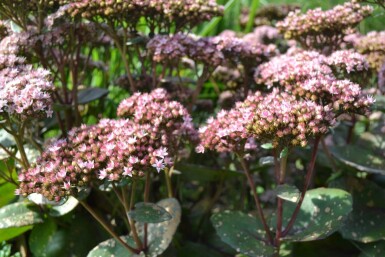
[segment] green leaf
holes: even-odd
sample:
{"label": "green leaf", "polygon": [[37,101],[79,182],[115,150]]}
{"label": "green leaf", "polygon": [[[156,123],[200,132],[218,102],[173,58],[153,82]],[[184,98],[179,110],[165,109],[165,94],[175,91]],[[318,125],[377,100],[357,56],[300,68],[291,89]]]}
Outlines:
{"label": "green leaf", "polygon": [[172,217],[164,208],[156,204],[152,203],[147,203],[141,202],[135,204],[135,209],[129,212],[128,215],[134,220],[138,222],[147,223],[157,223],[166,221],[171,219]]}
{"label": "green leaf", "polygon": [[340,161],[346,165],[354,168],[361,171],[372,173],[377,173],[385,175],[385,159],[381,156],[376,155],[373,151],[358,146],[352,145],[346,145],[344,146],[335,146],[330,148],[333,155]]}
{"label": "green leaf", "polygon": [[72,211],[78,204],[79,203],[77,199],[71,196],[69,196],[65,203],[64,203],[61,205],[57,205],[52,207],[49,211],[49,215],[56,217],[62,216]]}
{"label": "green leaf", "polygon": [[15,194],[16,185],[10,183],[6,183],[0,186],[0,207],[1,207],[7,204],[16,197]]}
{"label": "green leaf", "polygon": [[14,227],[2,229],[0,229],[0,242],[12,239],[18,236],[31,229],[32,229],[33,226],[25,226],[21,227]]}
{"label": "green leaf", "polygon": [[45,257],[55,257],[59,256],[61,252],[63,252],[64,247],[66,243],[64,239],[64,233],[57,233],[57,226],[55,222],[51,219],[47,219],[41,224],[35,225],[31,232],[29,239],[29,243],[30,249],[34,256]]}
{"label": "green leaf", "polygon": [[3,146],[8,147],[10,147],[16,145],[16,143],[12,135],[11,135],[3,129],[0,129],[0,142]]}
{"label": "green leaf", "polygon": [[287,157],[287,154],[288,156],[289,151],[288,147],[285,147],[280,153],[279,159],[280,157],[281,159]]}
{"label": "green leaf", "polygon": [[78,100],[79,104],[86,104],[92,101],[97,100],[107,95],[109,91],[107,89],[101,88],[91,87],[93,88],[89,88],[79,91],[78,94]]}
{"label": "green leaf", "polygon": [[[288,234],[283,240],[290,241],[311,241],[325,238],[340,228],[344,220],[352,210],[352,196],[347,192],[339,189],[327,188],[319,188],[307,191],[294,225],[291,229]],[[283,208],[283,224],[287,224],[289,221],[296,206],[296,203],[285,201]],[[276,225],[276,217],[272,217],[272,224]]]}
{"label": "green leaf", "polygon": [[128,40],[126,44],[127,45],[129,46],[137,44],[143,44],[141,43],[145,44],[148,40],[148,38],[144,36],[139,36]]}
{"label": "green leaf", "polygon": [[158,256],[164,252],[168,247],[172,241],[174,235],[180,222],[181,218],[181,207],[178,201],[174,198],[168,198],[157,202],[157,205],[165,209],[172,217],[170,220],[159,223],[148,224],[148,239],[149,245],[147,257],[154,257]]}
{"label": "green leaf", "polygon": [[344,238],[361,242],[366,243],[377,241],[380,239],[385,239],[385,213],[384,211],[366,208],[361,208],[363,209],[353,211],[348,217],[348,219],[344,222],[344,226],[339,230]]}
{"label": "green leaf", "polygon": [[262,144],[261,147],[261,148],[266,149],[273,149],[273,147],[272,143],[264,143],[266,144]]}
{"label": "green leaf", "polygon": [[68,215],[61,217],[61,219],[69,219],[70,224],[65,227],[65,231],[66,247],[65,246],[66,254],[62,257],[74,256],[81,257],[85,256],[98,244],[103,241],[108,239],[109,237],[108,233],[99,225],[92,219],[89,213],[76,211]]}
{"label": "green leaf", "polygon": [[374,243],[368,244],[359,244],[355,245],[361,250],[361,255],[360,253],[359,257],[384,257],[385,255],[385,241],[379,241]]}
{"label": "green leaf", "polygon": [[[201,31],[200,36],[205,37],[203,36],[208,36],[216,27],[220,21],[221,21],[222,17],[214,17],[209,23],[205,25],[203,30]],[[224,12],[226,13],[227,9],[228,11],[236,1],[237,0],[229,0],[224,7]]]}
{"label": "green leaf", "polygon": [[10,21],[10,25],[12,32],[17,33],[19,33],[23,31],[22,27],[21,27],[14,22],[12,21]]}
{"label": "green leaf", "polygon": [[225,211],[220,213],[214,214],[211,218],[212,223],[221,239],[237,251],[249,256],[271,256],[274,252],[274,248],[268,245],[263,241],[266,237],[264,230],[262,225],[256,217],[237,211]]}
{"label": "green leaf", "polygon": [[44,222],[37,207],[30,204],[22,202],[18,202],[11,204],[5,206],[0,209],[0,229],[14,227],[21,227],[35,224]]}
{"label": "green leaf", "polygon": [[[142,256],[144,257],[144,253],[143,255],[137,255],[130,252],[125,248],[117,241],[114,239],[109,239],[99,244],[88,253],[87,257],[112,257],[110,256],[117,257],[127,257]],[[135,248],[135,244],[134,239],[128,236],[121,236],[120,238],[129,245]]]}
{"label": "green leaf", "polygon": [[385,239],[385,203],[383,199],[385,198],[385,190],[369,180],[353,178],[354,177],[346,177],[348,178],[336,180],[330,184],[350,192],[353,198],[353,210],[348,217],[340,229],[342,236],[346,239],[367,243]]}
{"label": "green leaf", "polygon": [[258,162],[259,165],[262,166],[270,166],[274,165],[274,157],[272,156],[267,156],[265,157],[261,157]]}
{"label": "green leaf", "polygon": [[224,256],[218,252],[216,252],[211,249],[207,246],[205,245],[187,241],[188,242],[184,242],[183,247],[181,247],[178,251],[178,255],[176,256],[191,257],[203,256],[206,257],[219,257]]}
{"label": "green leaf", "polygon": [[260,4],[260,0],[252,0],[251,8],[250,9],[248,19],[245,30],[245,34],[246,33],[252,32],[251,31],[254,25],[255,17],[258,7],[259,9]]}
{"label": "green leaf", "polygon": [[278,185],[274,190],[277,196],[278,197],[284,200],[292,202],[297,202],[299,198],[301,193],[300,192],[295,186],[285,184],[283,185]]}

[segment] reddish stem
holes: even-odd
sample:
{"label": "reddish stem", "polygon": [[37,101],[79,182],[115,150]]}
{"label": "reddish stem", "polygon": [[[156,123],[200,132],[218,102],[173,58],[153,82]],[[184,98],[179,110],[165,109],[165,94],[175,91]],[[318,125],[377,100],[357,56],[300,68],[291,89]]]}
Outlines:
{"label": "reddish stem", "polygon": [[307,190],[311,182],[313,175],[314,168],[317,154],[320,137],[316,137],[315,141],[314,142],[313,150],[310,163],[308,169],[305,180],[304,186],[300,196],[300,198],[294,211],[288,224],[285,229],[282,233],[282,237],[285,237],[293,226],[299,212],[305,196]]}
{"label": "reddish stem", "polygon": [[257,210],[261,223],[262,223],[267,236],[270,243],[273,244],[273,239],[270,231],[264,216],[260,201],[257,194],[255,184],[252,178],[250,170],[243,157],[243,155],[239,154],[238,153],[238,158],[244,171],[246,176],[253,195],[253,196]]}

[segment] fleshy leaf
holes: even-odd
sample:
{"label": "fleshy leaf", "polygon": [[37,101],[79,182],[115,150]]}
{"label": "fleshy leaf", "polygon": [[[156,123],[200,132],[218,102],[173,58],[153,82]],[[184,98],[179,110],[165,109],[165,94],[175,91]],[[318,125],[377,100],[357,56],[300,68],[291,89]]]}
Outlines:
{"label": "fleshy leaf", "polygon": [[62,256],[62,252],[64,251],[64,247],[66,243],[64,239],[64,234],[57,231],[57,225],[53,220],[49,219],[44,221],[44,223],[34,226],[30,235],[29,239],[29,243],[30,249],[34,256],[45,257],[53,257]]}
{"label": "fleshy leaf", "polygon": [[344,238],[361,242],[366,243],[372,242],[376,241],[380,239],[385,239],[385,221],[384,217],[385,212],[367,208],[363,208],[365,209],[355,210],[349,215],[348,219],[344,222],[344,226],[339,230]]}
{"label": "fleshy leaf", "polygon": [[10,201],[16,197],[15,194],[15,189],[17,188],[14,184],[8,183],[7,182],[0,186],[0,207],[4,206],[10,202]]}
{"label": "fleshy leaf", "polygon": [[[119,243],[119,242],[114,239],[109,239],[107,240],[102,242],[94,248],[88,253],[87,257],[112,257],[110,256],[119,257],[134,257],[145,256],[144,254],[140,255],[134,254],[130,252]],[[133,239],[131,237],[127,236],[121,236],[120,238],[129,245],[133,247],[135,247],[135,243]]]}
{"label": "fleshy leaf", "polygon": [[284,200],[292,202],[297,202],[300,196],[300,191],[294,186],[293,186],[285,184],[283,185],[279,185],[273,190],[276,192],[277,196],[278,197]]}
{"label": "fleshy leaf", "polygon": [[221,239],[237,251],[248,256],[271,256],[274,252],[274,248],[268,245],[262,240],[266,239],[265,232],[262,225],[259,221],[258,218],[238,211],[225,211],[220,213],[214,214],[211,218],[212,223]]}
{"label": "fleshy leaf", "polygon": [[18,236],[31,229],[32,229],[33,226],[31,225],[32,226],[15,227],[0,229],[0,242],[12,239]]}
{"label": "fleshy leaf", "polygon": [[[311,241],[325,238],[340,228],[344,220],[352,210],[352,196],[347,192],[339,189],[327,188],[319,188],[307,191],[301,207],[293,227],[291,229],[288,234],[283,240],[288,241]],[[288,224],[289,221],[296,206],[295,202],[284,201],[283,225]],[[272,217],[272,224],[276,224],[276,217]]]}
{"label": "fleshy leaf", "polygon": [[385,175],[385,159],[381,156],[377,155],[371,150],[363,148],[358,146],[352,145],[346,145],[344,146],[337,146],[331,147],[331,151],[334,156],[340,161],[346,165],[354,168],[361,171],[372,173],[376,173]]}
{"label": "fleshy leaf", "polygon": [[367,244],[360,244],[356,246],[361,250],[361,255],[360,253],[359,257],[381,257],[385,256],[385,241],[378,241],[378,242]]}
{"label": "fleshy leaf", "polygon": [[385,198],[385,190],[369,180],[353,178],[352,176],[344,179],[340,179],[330,184],[350,192],[353,197],[353,210],[348,217],[340,229],[342,236],[346,239],[367,243],[385,239],[385,203],[383,199]]}
{"label": "fleshy leaf", "polygon": [[97,100],[107,95],[109,91],[107,89],[92,87],[94,88],[89,88],[79,91],[78,96],[78,100],[79,104],[86,104],[92,101]]}
{"label": "fleshy leaf", "polygon": [[168,247],[172,241],[174,235],[180,222],[181,218],[181,208],[179,202],[174,198],[169,198],[161,200],[156,204],[163,208],[173,217],[169,220],[159,223],[148,224],[148,238],[149,246],[148,250],[147,257],[154,257],[158,256],[164,252]]}
{"label": "fleshy leaf", "polygon": [[130,211],[128,215],[134,220],[138,222],[145,223],[158,223],[166,221],[171,219],[172,217],[164,208],[156,204],[152,203],[147,203],[141,202],[136,204],[135,205],[135,209],[131,211]]}
{"label": "fleshy leaf", "polygon": [[44,222],[38,209],[37,206],[33,206],[30,204],[22,202],[19,202],[11,204],[5,206],[0,209],[0,229],[6,228],[17,227],[21,227],[35,224]]}
{"label": "fleshy leaf", "polygon": [[78,205],[79,201],[75,198],[71,196],[69,196],[67,200],[61,205],[56,205],[52,207],[49,211],[49,215],[50,215],[54,217],[62,216],[72,211]]}

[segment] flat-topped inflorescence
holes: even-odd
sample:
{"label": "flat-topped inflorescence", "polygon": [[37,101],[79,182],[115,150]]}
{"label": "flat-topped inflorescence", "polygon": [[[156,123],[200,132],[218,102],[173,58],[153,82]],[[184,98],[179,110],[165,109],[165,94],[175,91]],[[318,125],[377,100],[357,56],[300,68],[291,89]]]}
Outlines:
{"label": "flat-topped inflorescence", "polygon": [[339,51],[327,57],[315,52],[300,51],[298,53],[282,55],[274,58],[270,61],[260,66],[255,78],[257,83],[266,85],[268,88],[277,87],[297,97],[314,101],[324,106],[329,106],[338,114],[348,112],[364,113],[373,100],[363,95],[361,91],[360,85],[346,79],[338,79],[344,74],[365,71],[367,64],[364,58],[359,54],[349,51]]}
{"label": "flat-topped inflorescence", "polygon": [[177,30],[187,27],[192,27],[204,21],[208,21],[214,17],[222,15],[223,11],[223,7],[219,5],[213,0],[188,0],[184,1],[174,0],[113,0],[75,0],[70,5],[68,11],[72,16],[80,15],[85,18],[94,20],[100,17],[109,20],[116,20],[120,22],[127,22],[127,26],[134,28],[141,17],[145,17],[148,21],[149,26],[157,26],[161,29],[169,30],[174,25]]}
{"label": "flat-topped inflorescence", "polygon": [[186,57],[198,63],[202,63],[211,67],[216,67],[222,63],[224,58],[221,52],[217,50],[216,45],[212,43],[210,39],[206,38],[194,38],[193,36],[180,33],[171,36],[165,35],[158,35],[156,36],[148,42],[147,47],[149,54],[155,62],[173,64],[178,64],[182,58]]}
{"label": "flat-topped inflorescence", "polygon": [[254,145],[252,136],[248,133],[247,128],[248,124],[252,121],[253,113],[253,109],[249,107],[240,107],[239,102],[236,107],[228,111],[222,110],[218,113],[216,117],[212,117],[207,120],[206,124],[199,129],[200,145],[196,147],[196,151],[202,153],[205,149],[214,150],[218,152],[228,152],[243,153],[249,150],[253,150],[250,146]]}
{"label": "flat-topped inflorescence", "polygon": [[104,180],[117,181],[134,176],[142,176],[144,172],[148,172],[155,168],[158,172],[168,166],[172,165],[172,160],[169,158],[167,148],[163,146],[152,126],[148,124],[143,125],[127,120],[113,120],[103,119],[98,124],[89,126],[83,125],[70,131],[67,138],[55,140],[46,149],[33,167],[22,171],[19,176],[20,186],[18,193],[24,196],[34,193],[38,193],[50,200],[58,201],[63,197],[70,195],[76,195],[81,188],[101,184]]}
{"label": "flat-topped inflorescence", "polygon": [[327,132],[329,127],[335,124],[335,115],[329,106],[325,106],[319,105],[313,101],[309,100],[298,99],[294,96],[285,92],[280,92],[276,87],[272,92],[262,97],[259,92],[248,97],[243,104],[243,106],[251,106],[253,114],[252,119],[247,126],[248,132],[259,141],[272,143],[274,147],[278,147],[282,148],[292,146],[306,146],[309,140]]}
{"label": "flat-topped inflorescence", "polygon": [[350,73],[361,72],[365,71],[369,69],[369,65],[365,57],[365,56],[362,55],[353,50],[338,50],[340,51],[333,52],[327,59],[327,61],[328,65],[335,69],[336,69],[335,73],[339,71],[340,72],[350,74]]}
{"label": "flat-topped inflorescence", "polygon": [[276,46],[271,44],[267,45],[260,43],[258,38],[253,37],[258,35],[252,33],[248,34],[243,37],[237,37],[232,33],[224,33],[224,34],[214,37],[211,40],[217,47],[218,50],[222,52],[226,59],[226,61],[229,61],[233,63],[240,63],[250,67],[254,67],[269,59],[271,57],[277,54]]}
{"label": "flat-topped inflorescence", "polygon": [[358,52],[366,56],[371,68],[377,71],[379,71],[381,67],[385,62],[385,31],[381,31],[377,32],[373,30],[366,35],[355,40],[354,45]]}
{"label": "flat-topped inflorescence", "polygon": [[136,93],[130,97],[122,101],[119,106],[117,112],[118,116],[130,119],[137,124],[150,124],[156,134],[156,139],[161,141],[163,146],[167,147],[171,155],[175,156],[185,142],[189,142],[196,143],[198,139],[197,131],[195,129],[190,115],[185,107],[177,101],[172,101],[165,89],[160,88],[154,90],[150,93]]}
{"label": "flat-topped inflorescence", "polygon": [[53,84],[50,80],[50,74],[48,71],[41,68],[33,68],[32,65],[28,65],[24,64],[24,59],[12,54],[0,54],[0,115],[11,116],[18,118],[20,120],[24,120],[33,118],[48,117],[52,115],[52,94],[54,90]]}
{"label": "flat-topped inflorescence", "polygon": [[315,49],[322,50],[326,47],[334,49],[342,42],[344,35],[349,34],[354,27],[366,17],[372,13],[373,8],[369,6],[362,6],[354,0],[337,6],[332,9],[324,11],[319,8],[307,11],[305,14],[301,14],[299,10],[290,13],[283,21],[277,22],[277,27],[286,39],[294,39],[301,43],[302,46],[308,49]]}

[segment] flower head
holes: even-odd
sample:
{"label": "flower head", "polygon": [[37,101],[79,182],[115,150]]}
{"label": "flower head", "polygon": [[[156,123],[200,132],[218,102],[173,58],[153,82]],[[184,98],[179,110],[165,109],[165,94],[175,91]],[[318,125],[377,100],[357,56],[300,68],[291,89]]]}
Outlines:
{"label": "flower head", "polygon": [[[68,195],[77,195],[79,188],[99,185],[103,180],[118,181],[126,177],[138,176],[143,172],[147,172],[155,167],[159,171],[172,164],[164,160],[168,153],[167,149],[163,146],[161,140],[157,140],[154,133],[153,127],[147,124],[141,125],[128,120],[113,120],[103,119],[98,124],[89,126],[83,125],[70,131],[67,138],[54,141],[41,156],[34,167],[20,172],[20,194],[27,195],[34,193],[39,193],[49,199],[59,199]],[[136,141],[128,142],[128,138],[137,137]]]}
{"label": "flower head", "polygon": [[[160,140],[165,148],[158,149],[154,148],[154,153],[160,156],[166,157],[165,153],[168,152],[173,156],[181,147],[184,141],[189,141],[195,143],[198,138],[197,133],[192,122],[191,117],[186,109],[178,102],[170,100],[170,97],[165,90],[160,88],[154,90],[150,93],[136,93],[130,97],[122,101],[119,106],[117,112],[118,116],[128,118],[137,124],[147,124],[152,127],[153,131],[152,138]],[[130,140],[134,141],[141,138],[139,134],[135,138],[131,137]]]}
{"label": "flower head", "polygon": [[305,14],[301,14],[299,10],[289,13],[287,17],[282,21],[277,22],[277,27],[284,36],[288,39],[294,39],[301,43],[305,47],[309,49],[318,49],[322,50],[326,47],[334,48],[339,46],[342,41],[344,35],[350,34],[351,31],[359,22],[372,13],[373,8],[369,6],[362,6],[354,0],[337,6],[332,9],[324,11],[319,8],[308,10]]}

